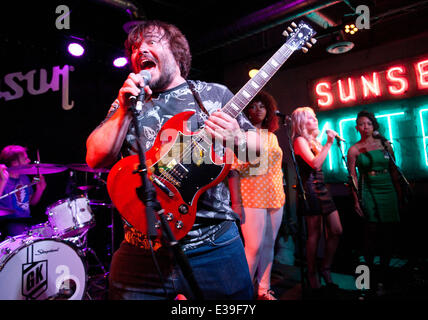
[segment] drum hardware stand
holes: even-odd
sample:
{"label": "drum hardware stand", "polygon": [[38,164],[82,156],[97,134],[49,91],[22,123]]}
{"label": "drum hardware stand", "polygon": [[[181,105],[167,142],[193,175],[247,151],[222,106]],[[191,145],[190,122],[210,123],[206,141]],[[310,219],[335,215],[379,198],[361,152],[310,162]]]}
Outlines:
{"label": "drum hardware stand", "polygon": [[86,252],[88,252],[92,254],[92,255],[96,260],[98,264],[97,266],[99,266],[102,271],[104,276],[106,276],[108,273],[105,268],[104,266],[98,257],[93,249],[89,247],[84,247],[82,250],[86,257]]}
{"label": "drum hardware stand", "polygon": [[[309,207],[308,202],[306,196],[306,192],[303,187],[303,185],[300,174],[299,167],[296,160],[293,145],[290,134],[291,130],[291,118],[288,116],[284,116],[282,120],[283,120],[283,125],[287,128],[287,133],[289,148],[295,171],[297,181],[297,185],[292,187],[297,190],[298,198],[303,204],[304,211],[307,212],[309,211]],[[299,251],[300,259],[301,286],[302,290],[302,297],[304,296],[304,292],[307,287],[305,276],[306,274],[305,265],[304,261],[306,261],[304,251],[304,245],[306,241],[305,236],[305,232],[303,215],[299,212],[297,213],[298,219],[298,228],[297,235]]]}
{"label": "drum hardware stand", "polygon": [[111,244],[110,251],[110,255],[112,258],[115,251],[115,242],[114,229],[115,231],[114,224],[114,210],[115,208],[113,204],[111,204],[110,209],[111,214],[110,215],[111,221],[111,225],[107,227],[110,228],[111,236]]}
{"label": "drum hardware stand", "polygon": [[95,251],[91,248],[87,246],[87,234],[89,230],[90,229],[86,230],[81,234],[75,237],[67,238],[63,239],[65,240],[73,243],[81,250],[85,257],[87,257],[88,252],[94,257],[98,264],[96,266],[100,268],[101,269],[104,276],[106,276],[108,273],[100,259],[98,257]]}
{"label": "drum hardware stand", "polygon": [[[91,227],[82,233],[74,237],[66,238],[64,240],[74,243],[76,246],[82,253],[85,258],[85,261],[88,268],[87,281],[87,287],[85,291],[85,296],[90,300],[94,300],[90,293],[91,289],[95,289],[97,291],[105,292],[107,289],[107,278],[109,273],[102,262],[99,258],[94,249],[88,246],[87,236],[89,231]],[[94,275],[89,274],[89,270],[92,266],[100,268],[101,272]],[[89,265],[89,254],[95,259],[96,263],[95,265]],[[101,280],[102,282],[101,284],[97,283]]]}
{"label": "drum hardware stand", "polygon": [[[73,238],[68,238],[68,240],[76,244],[83,252],[86,257],[86,252],[91,253],[96,260],[104,275],[107,275],[108,273],[106,269],[94,250],[87,246],[87,232],[90,230],[86,230],[84,233]],[[76,183],[75,178],[74,169],[71,169],[66,190],[67,195],[71,196],[75,196],[77,194],[83,194],[89,201],[89,206],[96,205],[112,207],[112,205],[108,203],[91,203],[91,200],[89,199],[88,190],[79,190]],[[105,185],[107,184],[106,181],[101,178],[101,172],[95,172],[93,178],[99,182]],[[112,222],[111,226],[106,226],[111,228],[112,244],[114,240],[113,232],[114,234],[113,225],[113,207],[111,212],[112,216],[111,220]],[[88,178],[87,176],[89,172],[86,172],[85,179],[85,185],[88,186]],[[113,251],[113,243],[109,253],[112,257]],[[75,219],[73,216],[73,220]]]}
{"label": "drum hardware stand", "polygon": [[163,231],[162,235],[166,241],[168,247],[171,249],[176,261],[180,267],[183,275],[187,281],[195,299],[199,300],[203,300],[203,294],[193,274],[193,271],[187,258],[182,250],[178,241],[176,240],[164,215],[164,211],[156,197],[156,191],[154,187],[148,179],[145,155],[143,147],[141,144],[141,136],[140,129],[138,125],[138,115],[141,104],[144,100],[144,88],[141,88],[142,92],[138,98],[138,102],[136,97],[131,97],[132,122],[135,130],[139,160],[138,169],[133,173],[138,173],[141,178],[142,185],[136,189],[138,198],[142,201],[145,207],[145,214],[147,221],[147,236],[150,241],[158,236],[155,226],[156,220],[155,211],[159,218],[162,232]]}
{"label": "drum hardware stand", "polygon": [[[115,208],[113,203],[109,204],[108,204],[103,203],[98,205],[110,207],[108,208],[112,209],[110,211],[111,217],[110,215],[111,220],[111,224],[108,226],[107,227],[111,229],[111,241],[110,256],[112,257],[115,251],[115,246],[114,227],[114,212]],[[94,179],[101,182],[102,183],[106,186],[107,186],[107,182],[103,179],[101,177],[101,172],[94,174]]]}
{"label": "drum hardware stand", "polygon": [[[88,268],[87,281],[87,286],[85,292],[85,296],[90,300],[94,300],[90,293],[90,289],[96,288],[98,290],[105,291],[107,286],[106,281],[107,281],[107,277],[109,273],[106,269],[94,250],[87,245],[87,234],[90,230],[88,229],[78,236],[64,239],[65,240],[74,243],[77,247],[82,253],[85,258],[86,263]],[[89,254],[95,259],[97,264],[95,266],[101,268],[101,274],[90,275],[89,272],[90,265],[88,260]],[[101,276],[103,283],[100,285],[96,283],[95,284],[97,277]]]}

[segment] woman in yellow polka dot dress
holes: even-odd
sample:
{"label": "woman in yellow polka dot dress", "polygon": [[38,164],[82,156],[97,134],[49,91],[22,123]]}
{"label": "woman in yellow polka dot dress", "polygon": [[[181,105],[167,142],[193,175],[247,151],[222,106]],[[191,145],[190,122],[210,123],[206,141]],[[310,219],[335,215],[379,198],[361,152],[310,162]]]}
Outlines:
{"label": "woman in yellow polka dot dress", "polygon": [[276,114],[277,104],[274,98],[266,92],[262,91],[252,100],[244,112],[248,118],[260,133],[262,149],[260,160],[256,163],[249,163],[235,162],[229,178],[229,183],[232,201],[232,207],[241,217],[241,228],[244,240],[246,257],[249,266],[250,274],[254,281],[258,300],[276,300],[270,287],[270,279],[274,253],[274,245],[282,219],[285,196],[283,185],[282,158],[282,152],[276,136],[273,132],[277,130],[279,126]]}

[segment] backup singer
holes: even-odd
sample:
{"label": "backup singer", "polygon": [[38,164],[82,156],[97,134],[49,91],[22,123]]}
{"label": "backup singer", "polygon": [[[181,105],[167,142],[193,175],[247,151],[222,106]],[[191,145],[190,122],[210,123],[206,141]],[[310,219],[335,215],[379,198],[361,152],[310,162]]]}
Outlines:
{"label": "backup singer", "polygon": [[278,119],[275,113],[277,109],[277,101],[268,93],[262,90],[250,103],[244,112],[260,134],[262,140],[261,161],[256,163],[244,162],[237,163],[229,178],[229,185],[232,197],[232,209],[241,215],[241,226],[244,240],[246,257],[248,262],[251,276],[254,280],[257,299],[262,300],[276,300],[274,293],[270,287],[270,280],[274,254],[275,241],[281,224],[285,199],[282,168],[282,151],[279,146],[277,138],[274,132],[279,128]]}
{"label": "backup singer", "polygon": [[[394,231],[400,219],[399,212],[399,204],[397,190],[400,191],[399,185],[395,183],[398,173],[392,164],[389,155],[394,157],[394,153],[389,142],[385,142],[388,153],[383,146],[380,139],[374,138],[373,132],[379,130],[379,125],[373,113],[366,111],[362,111],[357,114],[356,129],[360,135],[361,139],[350,148],[347,155],[348,163],[351,175],[356,185],[358,180],[358,191],[360,194],[362,204],[361,208],[357,193],[353,192],[355,207],[356,212],[361,216],[365,216],[364,249],[365,260],[371,270],[374,270],[374,259],[376,252],[378,246],[380,250],[380,265],[381,269],[379,274],[383,279],[386,276],[392,255],[394,239]],[[377,279],[381,283],[385,281],[381,279]],[[358,168],[358,176],[356,168]]]}
{"label": "backup singer", "polygon": [[[196,115],[189,121],[193,132],[204,123],[208,134],[235,148],[235,153],[242,155],[242,149],[250,154],[257,154],[259,150],[257,132],[245,116],[240,115],[235,119],[222,112],[217,111],[233,97],[232,93],[223,85],[198,81],[186,81],[190,68],[191,56],[186,38],[175,26],[160,21],[144,21],[129,33],[125,46],[132,64],[133,73],[129,74],[109,112],[106,119],[92,132],[87,141],[87,164],[92,167],[106,167],[117,161],[121,150],[124,155],[135,154],[136,146],[135,130],[130,125],[132,117],[129,111],[130,104],[129,97],[138,95],[144,79],[138,74],[142,70],[148,70],[151,75],[151,82],[144,89],[148,98],[138,118],[142,138],[141,144],[148,150],[153,144],[156,135],[166,121],[176,114],[188,110],[196,110]],[[206,299],[253,299],[253,290],[243,247],[235,221],[240,218],[232,211],[229,204],[230,198],[228,187],[222,182],[206,191],[199,200],[196,221],[192,229],[180,242],[192,268],[196,279]],[[179,292],[189,298],[193,298],[183,282],[179,268],[175,265],[172,256],[162,243],[155,242],[153,245],[164,282],[160,280],[159,274],[153,264],[151,253],[144,235],[125,223],[125,239],[114,255],[110,271],[110,299],[173,299]],[[207,120],[188,86],[192,83],[210,115]]]}
{"label": "backup singer", "polygon": [[302,203],[299,203],[299,212],[305,216],[307,230],[306,253],[309,283],[314,292],[318,292],[321,287],[317,272],[317,251],[324,224],[326,233],[326,238],[324,256],[321,263],[320,273],[326,283],[327,288],[336,290],[337,286],[333,282],[331,276],[331,268],[342,230],[339,214],[333,201],[331,195],[324,182],[324,176],[321,168],[332,145],[337,134],[332,130],[327,131],[327,141],[323,147],[317,139],[319,134],[318,121],[312,108],[306,107],[299,107],[292,114],[292,140],[297,162],[301,176],[303,187],[306,193],[308,207],[308,211],[304,211]]}

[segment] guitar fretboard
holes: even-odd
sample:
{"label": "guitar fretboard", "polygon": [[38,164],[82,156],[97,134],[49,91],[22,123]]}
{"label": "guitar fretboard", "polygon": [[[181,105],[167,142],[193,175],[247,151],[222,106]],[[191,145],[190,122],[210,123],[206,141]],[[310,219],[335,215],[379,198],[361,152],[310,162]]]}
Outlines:
{"label": "guitar fretboard", "polygon": [[[295,51],[301,48],[309,38],[313,36],[315,32],[310,26],[303,22],[300,22],[298,26],[292,24],[292,26],[296,28],[293,35],[288,38],[288,39],[262,67],[253,78],[250,79],[239,91],[222,109],[223,112],[234,118],[236,118],[260,91],[291,55]],[[209,143],[212,140],[203,128],[198,135],[202,139]],[[293,31],[290,27],[288,31]]]}
{"label": "guitar fretboard", "polygon": [[262,67],[254,77],[250,79],[232,99],[223,107],[222,111],[234,118],[236,118],[242,111],[280,68],[291,55],[294,51],[289,46],[287,41]]}
{"label": "guitar fretboard", "polygon": [[[276,52],[262,67],[253,78],[250,79],[241,89],[221,110],[233,118],[236,118],[266,84],[287,60],[295,50],[291,49],[287,42],[279,48]],[[205,130],[201,130],[198,136],[208,143],[211,144],[211,139],[209,135]]]}

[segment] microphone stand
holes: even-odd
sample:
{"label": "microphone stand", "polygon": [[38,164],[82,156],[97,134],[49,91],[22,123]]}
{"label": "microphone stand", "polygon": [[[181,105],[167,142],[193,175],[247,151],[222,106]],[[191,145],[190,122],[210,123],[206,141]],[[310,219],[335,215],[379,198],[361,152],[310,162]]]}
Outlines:
{"label": "microphone stand", "polygon": [[192,268],[180,246],[179,242],[176,240],[164,215],[164,211],[156,197],[156,191],[153,185],[148,179],[145,155],[143,148],[140,141],[141,135],[138,123],[138,111],[136,105],[138,100],[134,97],[130,97],[133,101],[131,105],[132,117],[132,121],[137,139],[137,149],[139,157],[139,162],[138,169],[133,172],[137,173],[141,176],[142,185],[136,189],[138,198],[142,201],[145,206],[145,213],[147,221],[147,234],[149,242],[158,236],[156,228],[155,229],[156,220],[155,216],[157,215],[159,219],[161,228],[163,232],[163,236],[166,241],[167,245],[172,251],[176,261],[180,267],[182,272],[188,283],[190,288],[193,292],[194,297],[199,300],[203,300],[203,294],[199,286],[194,277]]}
{"label": "microphone stand", "polygon": [[364,218],[365,219],[368,217],[367,216],[364,212],[364,210],[360,193],[359,194],[358,189],[353,178],[349,169],[348,163],[343,151],[341,147],[340,140],[336,138],[336,142],[341,153],[342,160],[344,163],[348,173],[348,179],[349,183],[348,183],[352,190],[357,196],[358,202],[362,211],[364,215],[363,219]]}
{"label": "microphone stand", "polygon": [[[404,175],[402,171],[396,163],[396,162],[393,157],[389,151],[387,146],[385,142],[387,141],[383,136],[380,140],[385,151],[389,157],[389,158],[397,171],[399,175],[399,176],[404,183],[404,185],[406,189],[406,195],[404,195],[404,193],[402,189],[401,191],[403,199],[406,196],[407,199],[410,195],[410,199],[411,198],[413,193],[412,187],[411,186],[407,179]],[[409,201],[409,199],[404,200]],[[400,186],[401,188],[401,183]]]}
{"label": "microphone stand", "polygon": [[[295,170],[297,182],[296,188],[298,195],[299,200],[302,201],[305,213],[309,211],[309,207],[306,196],[306,192],[303,187],[303,185],[300,174],[299,167],[296,160],[294,150],[291,139],[290,134],[291,129],[289,121],[292,120],[288,117],[283,117],[283,125],[287,128],[287,133],[289,148],[291,156]],[[303,240],[304,234],[304,224],[303,215],[299,212],[297,213],[298,219],[298,235],[297,237],[298,241],[299,253],[301,261],[300,264],[301,279],[302,295],[303,297],[304,289],[306,288],[305,273],[306,275],[305,269],[304,258],[304,249],[303,251],[305,241]]]}

